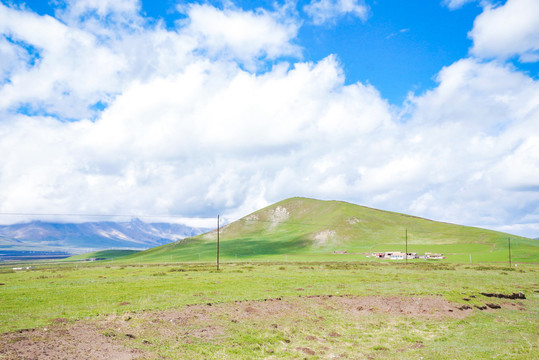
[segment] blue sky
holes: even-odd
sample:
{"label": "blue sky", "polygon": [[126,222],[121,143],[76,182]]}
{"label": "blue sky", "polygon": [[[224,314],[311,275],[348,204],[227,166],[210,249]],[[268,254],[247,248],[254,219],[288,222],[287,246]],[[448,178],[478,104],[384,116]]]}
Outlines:
{"label": "blue sky", "polygon": [[[355,0],[215,1],[64,0],[60,1],[0,1],[0,150],[4,155],[0,160],[0,212],[39,213],[180,214],[187,222],[222,215],[232,220],[291,195],[341,200],[440,220],[501,230],[532,237],[539,237],[539,24],[539,6],[535,0],[480,1],[470,0],[411,1]],[[3,217],[3,222],[24,220]]]}

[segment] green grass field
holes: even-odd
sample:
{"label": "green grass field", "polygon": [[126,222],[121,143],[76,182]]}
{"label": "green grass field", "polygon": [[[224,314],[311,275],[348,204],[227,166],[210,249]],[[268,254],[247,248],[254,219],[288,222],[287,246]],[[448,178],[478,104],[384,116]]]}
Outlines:
{"label": "green grass field", "polygon": [[[538,350],[537,326],[539,303],[538,265],[524,264],[511,268],[501,265],[479,265],[421,262],[405,264],[401,262],[243,262],[224,262],[218,272],[212,264],[178,263],[172,264],[120,265],[113,261],[106,263],[64,263],[42,265],[27,271],[13,271],[5,266],[0,268],[0,332],[5,333],[21,329],[54,327],[56,319],[66,319],[64,326],[73,326],[83,321],[97,321],[100,333],[125,347],[146,352],[145,358],[181,359],[186,358],[329,358],[331,354],[352,358],[358,357],[428,359],[531,359]],[[340,303],[330,303],[342,295],[379,298],[418,299],[429,297],[444,299],[458,305],[481,306],[488,302],[502,305],[502,309],[483,311],[473,308],[465,318],[437,317],[435,312],[427,316],[387,313],[382,307],[366,314],[349,310]],[[153,322],[145,320],[154,311],[187,311],[192,303],[201,308],[189,325],[191,333],[210,327],[217,332],[210,337],[170,335],[182,329],[160,321],[162,315],[155,315]],[[521,291],[527,296],[526,300],[510,300],[484,297],[481,292],[509,294]],[[264,299],[282,299],[282,310],[271,312]],[[231,320],[230,316],[238,309],[248,311]],[[323,303],[315,297],[333,295]],[[135,340],[124,337],[125,333],[136,334]],[[237,301],[253,301],[247,306]],[[125,323],[126,316],[135,320]]]}
{"label": "green grass field", "polygon": [[105,250],[75,255],[61,260],[64,261],[74,261],[85,260],[94,258],[99,259],[113,259],[135,254],[141,251],[137,250],[116,250]]}

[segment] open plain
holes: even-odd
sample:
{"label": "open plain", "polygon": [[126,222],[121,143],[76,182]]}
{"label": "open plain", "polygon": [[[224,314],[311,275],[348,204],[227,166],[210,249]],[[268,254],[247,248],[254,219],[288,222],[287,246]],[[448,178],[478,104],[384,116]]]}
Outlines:
{"label": "open plain", "polygon": [[113,262],[40,264],[27,271],[15,271],[4,266],[0,274],[0,359],[70,359],[75,358],[104,359],[292,359],[296,358],[391,359],[530,359],[537,355],[539,338],[537,330],[539,288],[536,264],[523,264],[510,268],[501,264],[477,265],[422,261],[403,262],[346,261],[304,262],[227,262],[217,271],[215,265],[210,263],[120,264]]}

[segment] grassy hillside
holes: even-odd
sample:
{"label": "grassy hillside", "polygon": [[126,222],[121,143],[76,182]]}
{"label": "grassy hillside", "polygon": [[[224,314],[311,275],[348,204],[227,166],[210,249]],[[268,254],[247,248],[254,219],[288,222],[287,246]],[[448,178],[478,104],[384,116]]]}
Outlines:
{"label": "grassy hillside", "polygon": [[[377,251],[405,251],[405,231],[407,230],[409,252],[439,252],[448,256],[448,261],[461,262],[507,262],[509,236],[511,240],[512,259],[517,262],[539,262],[539,252],[538,241],[489,230],[438,222],[412,216],[379,210],[337,201],[324,201],[302,198],[291,198],[262,209],[222,228],[220,232],[220,252],[222,260],[251,260],[260,259],[283,260],[338,260],[367,259],[364,255]],[[206,261],[215,259],[216,249],[216,230],[202,235],[152,249],[122,258],[128,261]],[[345,255],[333,254],[334,251],[348,251]]]}
{"label": "grassy hillside", "polygon": [[103,250],[94,252],[81,254],[77,255],[64,259],[65,261],[69,261],[84,260],[94,258],[111,259],[135,254],[141,251],[138,250]]}

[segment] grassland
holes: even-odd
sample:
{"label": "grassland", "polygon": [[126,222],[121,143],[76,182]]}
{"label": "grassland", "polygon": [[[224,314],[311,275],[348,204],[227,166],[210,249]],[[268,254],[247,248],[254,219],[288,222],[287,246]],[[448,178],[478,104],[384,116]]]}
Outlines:
{"label": "grassland", "polygon": [[[539,307],[537,275],[538,265],[521,263],[516,269],[500,265],[479,265],[419,262],[410,264],[381,262],[224,262],[219,272],[209,263],[124,265],[111,261],[103,263],[37,265],[30,271],[14,271],[6,267],[0,268],[0,333],[11,332],[5,343],[0,340],[0,357],[9,355],[9,347],[21,342],[26,333],[12,333],[19,329],[37,328],[26,337],[36,339],[50,333],[66,334],[66,330],[89,325],[103,340],[149,359],[213,358],[217,359],[290,358],[331,358],[338,355],[343,358],[412,359],[424,358],[451,359],[531,359],[538,350],[537,320]],[[400,313],[394,302],[421,303],[428,299],[441,299],[457,306],[469,306],[473,309],[454,315],[439,308],[426,308],[425,312]],[[509,294],[520,291],[527,295],[525,300],[486,298],[481,292]],[[500,304],[500,309],[478,310],[487,303]],[[274,299],[281,299],[278,308]]]}
{"label": "grassland", "polygon": [[113,249],[111,250],[105,250],[87,253],[75,255],[62,260],[63,261],[71,261],[86,260],[94,258],[97,259],[113,259],[135,254],[141,251],[137,250],[117,250]]}
{"label": "grassland", "polygon": [[[36,263],[31,270],[15,271],[8,265],[0,265],[0,359],[66,359],[82,357],[96,359],[302,359],[306,358],[399,359],[537,359],[539,338],[537,328],[539,305],[539,260],[538,241],[487,230],[437,222],[343,203],[293,198],[268,207],[226,226],[220,233],[221,268],[215,269],[216,232],[136,253],[102,252],[82,255],[62,262]],[[408,236],[408,251],[444,253],[448,258],[440,261],[412,260],[406,262],[374,259],[365,255],[379,251],[404,251],[405,232]],[[526,298],[491,297],[484,294],[508,295],[521,292]],[[508,236],[511,240],[512,266],[508,266]],[[76,261],[93,257],[109,259],[95,262]],[[348,251],[344,255],[333,251]]]}

